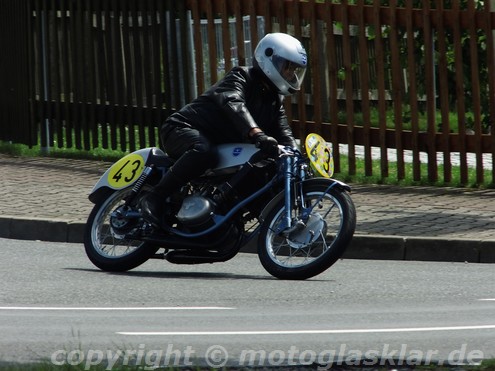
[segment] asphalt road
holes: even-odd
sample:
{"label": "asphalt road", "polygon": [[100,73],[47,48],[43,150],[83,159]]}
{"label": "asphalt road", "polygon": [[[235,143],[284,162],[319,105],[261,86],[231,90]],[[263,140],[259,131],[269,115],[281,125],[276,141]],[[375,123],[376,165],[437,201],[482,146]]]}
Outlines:
{"label": "asphalt road", "polygon": [[476,362],[484,358],[495,358],[495,275],[492,264],[347,260],[339,261],[328,271],[310,280],[293,282],[274,279],[260,265],[256,255],[240,254],[229,262],[210,265],[176,266],[157,260],[150,261],[133,271],[122,274],[111,274],[98,271],[85,256],[82,245],[0,239],[2,258],[0,262],[0,360],[25,362],[42,359],[55,364],[80,364],[84,367],[103,362],[136,363],[147,368],[165,364],[175,365],[206,364],[215,366],[267,366],[314,363],[326,365],[333,361],[351,365],[362,359],[368,365],[389,362],[401,365],[430,362],[440,363]]}

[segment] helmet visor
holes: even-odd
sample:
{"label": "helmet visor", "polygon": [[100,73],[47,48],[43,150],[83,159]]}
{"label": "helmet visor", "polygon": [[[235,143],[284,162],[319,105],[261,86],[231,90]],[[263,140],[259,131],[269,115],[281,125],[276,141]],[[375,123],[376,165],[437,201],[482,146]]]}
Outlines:
{"label": "helmet visor", "polygon": [[275,68],[279,73],[284,80],[290,85],[293,90],[299,90],[302,84],[306,70],[306,67],[286,59],[277,55],[272,55],[272,62]]}

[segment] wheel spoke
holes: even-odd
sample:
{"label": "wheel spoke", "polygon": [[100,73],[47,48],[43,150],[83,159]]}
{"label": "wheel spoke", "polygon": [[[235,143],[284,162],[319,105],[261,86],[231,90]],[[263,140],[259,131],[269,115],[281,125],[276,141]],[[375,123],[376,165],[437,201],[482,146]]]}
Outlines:
{"label": "wheel spoke", "polygon": [[96,249],[102,256],[114,258],[119,258],[129,254],[139,248],[142,243],[137,243],[135,241],[124,238],[118,238],[118,235],[112,231],[111,220],[110,220],[112,212],[122,204],[125,194],[122,194],[121,196],[114,199],[113,202],[109,202],[104,208],[102,208],[100,216],[95,221],[100,226],[96,228],[93,237],[93,243]]}
{"label": "wheel spoke", "polygon": [[[286,243],[280,242],[282,243],[280,243],[276,246],[274,246],[274,250],[273,251],[274,255],[277,255],[280,251],[282,248],[290,246]],[[285,239],[282,239],[282,241],[285,241]]]}

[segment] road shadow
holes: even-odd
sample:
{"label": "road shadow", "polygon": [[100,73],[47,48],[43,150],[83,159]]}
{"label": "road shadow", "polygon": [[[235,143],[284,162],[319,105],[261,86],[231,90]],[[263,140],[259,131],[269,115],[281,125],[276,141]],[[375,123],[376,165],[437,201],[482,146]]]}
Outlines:
{"label": "road shadow", "polygon": [[[99,274],[114,276],[120,276],[140,278],[150,278],[173,279],[189,279],[194,280],[198,279],[207,280],[254,280],[277,281],[283,281],[267,274],[268,275],[249,275],[221,272],[172,272],[162,271],[145,271],[141,270],[137,271],[117,272],[106,272],[98,269],[80,268],[62,268],[65,270],[88,272]],[[306,281],[319,282],[333,282],[333,280],[327,280],[315,278],[311,278]]]}
{"label": "road shadow", "polygon": [[233,273],[217,272],[188,272],[146,271],[141,270],[137,271],[117,272],[107,272],[97,269],[75,268],[63,268],[67,270],[81,271],[113,276],[121,276],[141,278],[153,278],[176,279],[197,279],[220,280],[240,279],[261,280],[272,280],[277,278],[269,276],[258,276],[237,274]]}

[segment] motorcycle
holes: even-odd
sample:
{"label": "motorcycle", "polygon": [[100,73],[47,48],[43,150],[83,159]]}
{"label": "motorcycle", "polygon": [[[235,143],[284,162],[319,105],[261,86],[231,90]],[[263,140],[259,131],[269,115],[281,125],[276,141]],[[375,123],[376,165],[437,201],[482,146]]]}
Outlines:
{"label": "motorcycle", "polygon": [[105,271],[120,272],[135,268],[151,258],[160,258],[176,264],[193,264],[223,262],[233,258],[252,239],[257,238],[257,254],[262,265],[269,274],[281,279],[305,279],[318,275],[330,267],[341,257],[352,238],[356,223],[356,213],[348,185],[332,178],[333,162],[330,145],[319,135],[311,134],[305,139],[306,156],[297,148],[279,146],[279,158],[266,158],[253,144],[226,144],[218,146],[220,160],[217,166],[186,185],[179,191],[169,196],[162,206],[164,210],[163,223],[158,227],[143,219],[140,209],[140,200],[160,179],[175,161],[158,148],[141,149],[125,156],[110,167],[95,185],[88,198],[95,204],[87,220],[84,237],[85,252],[95,266]]}

